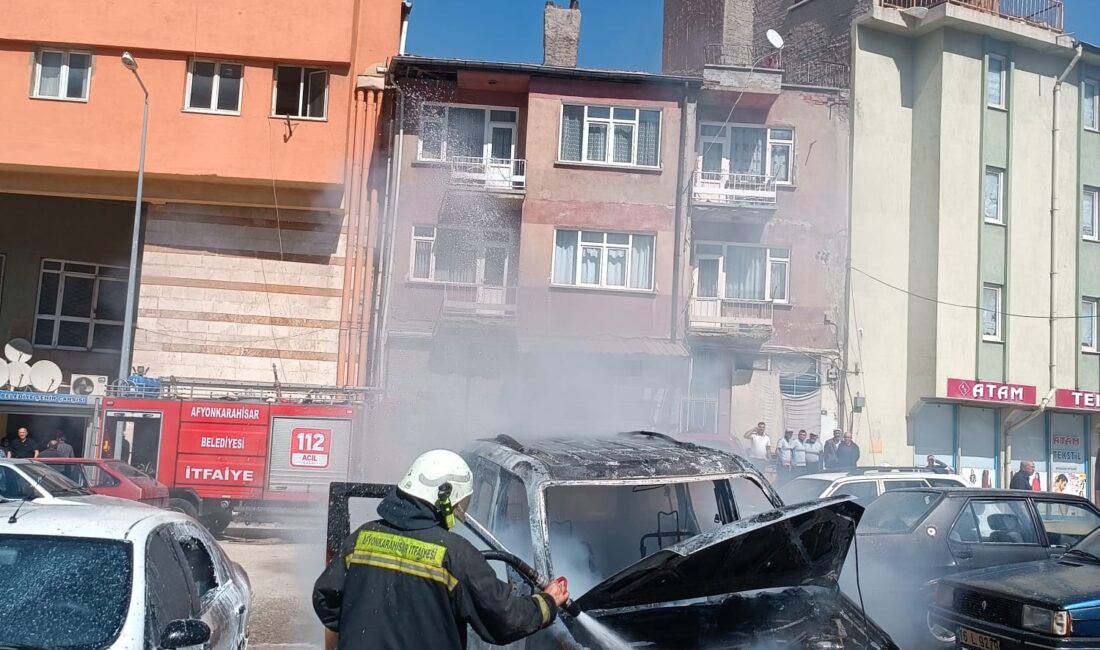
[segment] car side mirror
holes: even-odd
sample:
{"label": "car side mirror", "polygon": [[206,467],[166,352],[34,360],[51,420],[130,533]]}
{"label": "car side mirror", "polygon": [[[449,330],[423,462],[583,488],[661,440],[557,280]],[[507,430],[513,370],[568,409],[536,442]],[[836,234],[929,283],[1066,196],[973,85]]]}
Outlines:
{"label": "car side mirror", "polygon": [[193,619],[180,619],[168,623],[161,636],[160,645],[163,649],[170,650],[204,644],[210,640],[211,631],[208,625],[201,620]]}

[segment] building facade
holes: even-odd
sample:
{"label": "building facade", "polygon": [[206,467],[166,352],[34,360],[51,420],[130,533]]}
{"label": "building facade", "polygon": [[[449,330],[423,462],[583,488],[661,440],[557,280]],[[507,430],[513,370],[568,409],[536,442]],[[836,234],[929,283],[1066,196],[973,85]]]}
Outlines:
{"label": "building facade", "polygon": [[[11,2],[0,30],[0,93],[8,99],[10,127],[0,139],[0,208],[6,230],[0,249],[4,262],[0,337],[30,341],[33,360],[52,360],[62,368],[65,387],[74,373],[119,378],[145,87],[149,106],[133,361],[153,375],[273,382],[304,384],[363,385],[371,288],[370,222],[382,201],[368,179],[379,128],[387,59],[398,51],[407,6],[397,0],[326,0],[307,6],[284,2],[248,2],[211,6],[182,2],[86,2],[79,11],[33,2]],[[30,422],[40,435],[57,426],[77,435],[89,418],[68,418],[4,404],[9,417],[4,432]],[[125,50],[133,54],[141,84],[119,58]]]}

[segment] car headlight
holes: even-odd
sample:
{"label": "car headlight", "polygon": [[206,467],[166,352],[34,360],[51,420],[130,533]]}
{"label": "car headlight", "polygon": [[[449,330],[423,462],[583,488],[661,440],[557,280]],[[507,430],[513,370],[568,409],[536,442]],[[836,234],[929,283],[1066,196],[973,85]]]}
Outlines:
{"label": "car headlight", "polygon": [[954,608],[954,588],[950,586],[942,584],[937,584],[935,588],[934,599],[935,604],[941,607],[949,609]]}
{"label": "car headlight", "polygon": [[1072,631],[1072,617],[1068,611],[1060,610],[1056,611],[1024,604],[1022,612],[1022,619],[1021,623],[1023,628],[1047,634],[1058,636],[1069,636]]}

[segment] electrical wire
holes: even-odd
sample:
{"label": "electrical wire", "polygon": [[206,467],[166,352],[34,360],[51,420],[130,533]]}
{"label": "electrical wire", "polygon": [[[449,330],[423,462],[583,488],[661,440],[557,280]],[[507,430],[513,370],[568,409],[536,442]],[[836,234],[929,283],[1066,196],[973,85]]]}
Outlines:
{"label": "electrical wire", "polygon": [[[269,168],[276,221],[276,227],[279,249],[279,264],[285,263],[283,239],[281,227],[281,218],[275,177],[270,127],[272,120],[267,120],[265,131],[269,155]],[[274,317],[274,313],[264,259],[259,256],[258,261],[264,285],[264,293],[269,315]],[[270,340],[276,352],[276,359],[284,382],[288,379],[283,362],[283,355],[278,343],[274,323],[270,324],[271,332]]]}

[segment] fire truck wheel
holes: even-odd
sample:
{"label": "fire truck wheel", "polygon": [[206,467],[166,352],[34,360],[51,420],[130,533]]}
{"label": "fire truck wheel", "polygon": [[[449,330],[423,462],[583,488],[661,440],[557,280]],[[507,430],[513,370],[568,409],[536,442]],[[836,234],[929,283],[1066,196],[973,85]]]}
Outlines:
{"label": "fire truck wheel", "polygon": [[220,539],[222,535],[231,522],[231,517],[230,513],[221,512],[203,516],[200,521],[214,537]]}
{"label": "fire truck wheel", "polygon": [[198,519],[198,512],[192,503],[184,499],[176,498],[169,498],[168,509],[184,514],[194,519]]}

